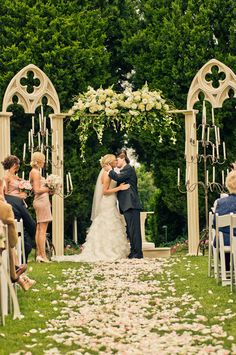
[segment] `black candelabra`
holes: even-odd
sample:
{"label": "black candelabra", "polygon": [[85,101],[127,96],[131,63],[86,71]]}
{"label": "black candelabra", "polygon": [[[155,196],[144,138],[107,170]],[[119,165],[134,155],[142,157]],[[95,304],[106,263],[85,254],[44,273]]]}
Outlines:
{"label": "black candelabra", "polygon": [[[58,130],[53,131],[53,124],[51,116],[47,117],[44,113],[43,106],[42,104],[40,113],[32,115],[31,119],[32,121],[31,129],[28,132],[28,144],[25,142],[23,145],[23,165],[27,166],[31,165],[27,162],[26,156],[29,155],[31,161],[33,153],[39,151],[45,155],[45,167],[43,173],[46,178],[53,167],[59,171],[59,174],[62,178],[63,164],[63,153],[61,148],[59,144],[58,135]],[[58,193],[61,197],[66,198],[72,194],[73,190],[73,186],[71,174],[72,173],[68,172],[65,177],[66,185],[66,194]],[[52,155],[54,152],[56,159],[52,159]],[[25,176],[24,169],[22,173],[23,180]],[[54,137],[54,145],[52,143]]]}
{"label": "black candelabra", "polygon": [[[205,101],[203,101],[202,116],[202,122],[198,126],[192,125],[190,132],[190,137],[189,142],[185,141],[185,158],[188,168],[186,174],[184,188],[181,185],[181,175],[180,168],[178,168],[178,179],[177,183],[178,189],[181,193],[193,192],[197,186],[201,186],[204,190],[205,212],[205,224],[206,226],[204,231],[203,238],[208,239],[209,224],[208,219],[208,196],[209,192],[217,191],[219,194],[227,192],[225,186],[225,171],[221,170],[221,182],[216,181],[216,166],[220,166],[224,164],[227,158],[226,155],[226,150],[225,141],[221,142],[220,131],[219,127],[215,124],[214,109],[212,106],[211,124],[208,124],[206,118],[206,110]],[[203,164],[203,181],[190,182],[190,174],[191,164]],[[191,145],[194,146],[195,155],[190,157],[190,160],[187,160],[187,151]],[[211,167],[211,182],[209,178],[209,167]],[[193,137],[201,136],[200,140],[193,138]],[[227,168],[226,176],[229,172]]]}

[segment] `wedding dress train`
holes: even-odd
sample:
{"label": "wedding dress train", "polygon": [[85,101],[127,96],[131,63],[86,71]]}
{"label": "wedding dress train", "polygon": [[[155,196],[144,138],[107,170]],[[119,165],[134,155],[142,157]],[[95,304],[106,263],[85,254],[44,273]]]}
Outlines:
{"label": "wedding dress train", "polygon": [[[83,245],[83,249],[80,255],[75,255],[53,257],[53,260],[57,261],[86,262],[113,261],[127,257],[130,251],[130,246],[127,239],[124,220],[118,211],[116,193],[109,195],[102,195],[99,201],[96,215],[89,229],[87,236],[86,241]],[[110,189],[116,187],[116,182],[111,179]]]}

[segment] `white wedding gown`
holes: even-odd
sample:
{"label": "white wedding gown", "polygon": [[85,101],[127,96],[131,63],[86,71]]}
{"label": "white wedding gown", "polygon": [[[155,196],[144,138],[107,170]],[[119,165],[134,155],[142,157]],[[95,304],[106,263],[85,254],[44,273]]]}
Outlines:
{"label": "white wedding gown", "polygon": [[[53,257],[53,260],[57,261],[86,262],[113,261],[128,257],[130,250],[130,246],[127,239],[125,225],[123,217],[120,214],[118,210],[116,193],[108,195],[103,195],[100,200],[96,217],[94,218],[87,235],[86,241],[83,245],[83,249],[81,254],[75,255]],[[109,189],[116,187],[116,182],[112,180],[111,181]]]}

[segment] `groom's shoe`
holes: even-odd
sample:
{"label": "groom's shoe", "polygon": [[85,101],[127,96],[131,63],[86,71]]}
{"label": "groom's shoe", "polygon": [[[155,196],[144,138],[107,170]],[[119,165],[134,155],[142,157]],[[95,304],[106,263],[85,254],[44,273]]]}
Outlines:
{"label": "groom's shoe", "polygon": [[143,258],[143,254],[133,254],[128,258],[133,259],[142,259]]}

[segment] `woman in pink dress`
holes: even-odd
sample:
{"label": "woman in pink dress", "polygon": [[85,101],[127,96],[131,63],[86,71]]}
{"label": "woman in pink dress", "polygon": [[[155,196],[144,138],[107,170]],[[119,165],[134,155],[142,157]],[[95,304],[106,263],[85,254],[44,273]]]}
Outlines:
{"label": "woman in pink dress", "polygon": [[49,262],[48,258],[47,260],[45,249],[46,235],[48,224],[52,221],[51,206],[49,198],[50,189],[45,185],[45,178],[41,174],[40,169],[42,169],[45,163],[45,155],[39,152],[35,152],[32,156],[31,163],[32,171],[31,169],[29,177],[32,185],[35,196],[34,197],[33,206],[35,210],[37,223],[35,241],[36,241],[37,253],[36,262]]}
{"label": "woman in pink dress", "polygon": [[24,240],[25,258],[27,264],[28,257],[35,243],[35,239],[36,225],[28,210],[26,205],[25,200],[27,196],[26,192],[22,191],[22,183],[24,180],[19,178],[17,175],[20,165],[20,161],[18,157],[14,155],[10,155],[6,157],[2,163],[2,165],[5,171],[4,182],[4,186],[5,200],[12,206],[14,214],[15,219],[19,221],[22,219],[24,227]]}

